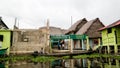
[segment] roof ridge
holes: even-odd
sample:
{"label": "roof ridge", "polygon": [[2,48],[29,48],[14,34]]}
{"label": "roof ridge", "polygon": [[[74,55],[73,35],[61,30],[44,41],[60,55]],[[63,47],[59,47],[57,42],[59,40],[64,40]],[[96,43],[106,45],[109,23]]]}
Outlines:
{"label": "roof ridge", "polygon": [[[84,30],[82,34],[86,33],[88,29],[89,29],[96,20],[99,20],[99,18],[94,18],[96,19],[93,19],[89,21],[81,27],[81,29],[76,33],[78,34],[80,30]],[[88,26],[88,27],[85,26],[89,25]],[[84,29],[85,27],[86,29],[87,30]]]}
{"label": "roof ridge", "polygon": [[76,30],[77,26],[80,25],[81,22],[83,21],[87,21],[86,18],[82,18],[84,19],[80,19],[75,22],[68,30],[67,32],[66,30],[66,34]]}
{"label": "roof ridge", "polygon": [[8,29],[9,29],[7,25],[6,25],[2,19],[2,17],[0,17],[0,20],[3,25]]}

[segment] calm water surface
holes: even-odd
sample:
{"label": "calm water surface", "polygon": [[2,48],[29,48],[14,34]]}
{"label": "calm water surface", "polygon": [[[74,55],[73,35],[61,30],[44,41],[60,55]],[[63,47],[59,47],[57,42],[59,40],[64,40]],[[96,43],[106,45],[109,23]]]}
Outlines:
{"label": "calm water surface", "polygon": [[0,64],[0,68],[120,68],[120,60],[108,58],[93,58],[95,59],[89,58],[85,58],[87,59],[59,59],[51,62],[47,61],[49,62],[28,62],[24,61],[14,62],[15,63],[8,61],[1,61]]}

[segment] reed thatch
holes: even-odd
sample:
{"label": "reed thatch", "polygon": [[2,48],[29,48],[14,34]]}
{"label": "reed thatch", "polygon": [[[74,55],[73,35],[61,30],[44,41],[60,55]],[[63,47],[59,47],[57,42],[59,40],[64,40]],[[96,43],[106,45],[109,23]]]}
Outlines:
{"label": "reed thatch", "polygon": [[94,38],[101,37],[100,31],[99,33],[98,30],[99,29],[105,26],[103,24],[99,19],[100,18],[96,18],[96,19],[88,21],[85,25],[84,24],[80,30],[79,28],[79,31],[75,34],[85,34],[89,36],[89,38]]}
{"label": "reed thatch", "polygon": [[69,34],[73,33],[74,35],[85,23],[86,25],[87,20],[84,18],[80,20],[79,20],[70,27],[65,33],[65,34]]}

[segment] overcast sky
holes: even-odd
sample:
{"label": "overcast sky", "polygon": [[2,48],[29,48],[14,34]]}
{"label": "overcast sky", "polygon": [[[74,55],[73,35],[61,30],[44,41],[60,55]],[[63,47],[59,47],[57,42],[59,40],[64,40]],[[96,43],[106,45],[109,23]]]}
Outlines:
{"label": "overcast sky", "polygon": [[46,20],[49,19],[50,21],[50,26],[54,26],[59,27],[66,29],[68,29],[71,25],[71,15],[72,17],[72,24],[73,24],[78,20],[84,18],[86,18],[88,20],[94,19],[98,17],[103,23],[103,24],[107,25],[116,21],[120,19],[120,0],[0,0],[0,15],[5,23],[11,28],[12,28],[15,20],[15,16],[17,18],[17,22],[19,22],[19,28],[36,28],[36,29],[42,26],[45,26]]}

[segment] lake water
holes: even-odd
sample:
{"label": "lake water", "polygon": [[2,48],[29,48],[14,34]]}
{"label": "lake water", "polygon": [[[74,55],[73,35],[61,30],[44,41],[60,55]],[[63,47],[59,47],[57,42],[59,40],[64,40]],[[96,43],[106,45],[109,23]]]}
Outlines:
{"label": "lake water", "polygon": [[109,58],[93,58],[95,59],[91,58],[86,58],[84,59],[59,59],[49,62],[51,61],[45,62],[33,62],[21,61],[17,62],[3,61],[0,62],[0,68],[120,68],[120,60]]}

